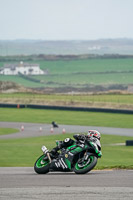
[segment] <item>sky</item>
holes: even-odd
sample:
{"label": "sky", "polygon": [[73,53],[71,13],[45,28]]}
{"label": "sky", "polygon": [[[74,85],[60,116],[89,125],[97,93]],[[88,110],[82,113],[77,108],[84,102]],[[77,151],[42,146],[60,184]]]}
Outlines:
{"label": "sky", "polygon": [[51,40],[91,40],[113,38],[133,38],[133,0],[0,0],[0,40],[32,39]]}

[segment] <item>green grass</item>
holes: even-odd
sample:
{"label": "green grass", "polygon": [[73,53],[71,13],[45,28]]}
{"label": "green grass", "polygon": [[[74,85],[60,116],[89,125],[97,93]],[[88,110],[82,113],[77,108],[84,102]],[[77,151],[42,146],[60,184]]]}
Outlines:
{"label": "green grass", "polygon": [[120,84],[131,84],[133,81],[133,73],[119,73],[113,74],[115,73],[105,74],[88,74],[86,73],[82,74],[78,73],[80,74],[64,74],[62,75],[58,74],[58,75],[36,76],[35,78],[40,80],[44,82],[44,85],[46,85],[50,87],[60,86],[60,87],[65,85],[77,87],[84,87],[90,84],[95,85],[99,85],[104,84],[102,85]]}
{"label": "green grass", "polygon": [[32,87],[32,88],[37,87],[41,87],[45,84],[37,83],[24,79],[23,78],[16,75],[17,76],[8,75],[4,76],[6,75],[0,75],[0,80],[3,81],[9,81],[14,82],[21,85],[25,87]]}
{"label": "green grass", "polygon": [[[35,60],[34,63],[39,63],[41,69],[46,69],[50,70],[48,75],[38,76],[32,76],[36,79],[40,79],[39,80],[44,82],[42,83],[37,83],[30,81],[24,79],[18,76],[8,76],[0,75],[0,80],[5,81],[12,81],[20,84],[26,87],[60,87],[67,86],[80,87],[84,87],[90,84],[96,85],[98,84],[102,85],[119,84],[125,84],[125,85],[133,83],[133,60],[132,58],[122,59],[106,59],[102,58],[104,59],[92,59],[61,61],[63,60],[53,61],[43,61]],[[0,66],[2,66],[3,62],[2,65],[0,62]],[[29,63],[33,63],[31,62],[29,61]]]}
{"label": "green grass", "polygon": [[0,80],[3,81],[9,81],[14,82],[18,84],[22,85],[26,87],[36,88],[39,87],[53,87],[51,88],[60,87],[75,87],[77,88],[86,87],[90,85],[106,85],[106,86],[114,84],[125,84],[125,85],[133,83],[133,73],[125,73],[121,74],[99,74],[91,75],[91,76],[87,74],[69,75],[57,75],[53,76],[51,75],[37,76],[32,77],[41,81],[41,83],[37,83],[32,81],[23,79],[23,78],[16,75],[17,76],[11,76],[0,75]]}
{"label": "green grass", "polygon": [[[133,70],[132,66],[133,64],[133,58],[111,58],[98,58],[92,58],[90,59],[64,60],[51,61],[45,60],[41,61],[43,60],[26,61],[29,63],[37,63],[39,64],[41,69],[47,69],[51,72],[50,73],[54,75],[59,74],[64,74],[77,73],[88,72],[86,73],[93,72],[103,72],[122,71],[126,71]],[[7,62],[0,62],[0,67],[4,67],[2,66],[6,63],[14,63],[14,61],[11,61]]]}
{"label": "green grass", "polygon": [[1,103],[3,99],[6,100],[4,99],[10,100],[8,99],[22,101],[22,103],[27,102],[37,101],[44,101],[53,102],[53,104],[58,101],[67,102],[71,102],[92,103],[96,102],[97,103],[109,103],[126,104],[133,104],[133,94],[108,94],[90,95],[84,94],[80,95],[74,94],[76,95],[72,95],[68,94],[69,95],[61,94],[63,95],[57,94],[43,94],[25,93],[9,93],[3,94],[5,93],[0,93],[0,97]]}
{"label": "green grass", "polygon": [[1,128],[0,126],[0,135],[3,135],[15,133],[19,132],[19,130],[18,129],[10,128]]}
{"label": "green grass", "polygon": [[19,122],[23,122],[42,123],[52,123],[50,122],[55,121],[59,124],[81,125],[94,126],[117,127],[126,128],[133,128],[133,115],[131,114],[120,114],[93,112],[70,111],[51,110],[39,109],[30,109],[26,108],[22,109],[12,108],[0,108],[0,113],[1,113],[0,117],[0,121]]}
{"label": "green grass", "polygon": [[59,71],[59,74],[69,74],[75,72],[73,73],[92,72],[103,72],[107,71],[112,72],[110,71],[115,71],[120,70],[118,71],[132,70],[133,60],[133,58],[124,59],[121,58],[117,59],[86,59],[82,60],[60,61],[62,60],[54,61],[33,61],[39,63],[41,68],[44,69],[49,69],[52,74],[58,74]]}
{"label": "green grass", "polygon": [[[129,128],[133,128],[133,115],[123,114],[100,113],[92,112],[67,111],[30,109],[0,108],[0,121],[19,122],[47,123],[51,123],[54,119],[59,124],[73,124],[78,125],[97,126],[118,127]],[[73,134],[63,134],[59,135],[53,135],[41,137],[34,138],[10,139],[0,139],[0,166],[33,166],[36,160],[42,153],[40,149],[42,145],[46,145],[50,149],[55,146],[55,140],[62,140],[67,137],[72,137]],[[108,135],[102,135],[101,141],[102,145],[102,151],[103,155],[101,159],[99,159],[96,169],[111,168],[133,168],[133,147],[121,146],[110,146],[110,144],[117,143],[125,143],[126,140],[133,140],[133,137],[120,136]],[[4,131],[1,132],[4,133]]]}
{"label": "green grass", "polygon": [[[41,147],[42,145],[46,145],[50,151],[55,145],[55,140],[62,140],[67,137],[72,137],[73,134],[63,134],[61,135],[55,135],[40,137],[34,138],[12,139],[4,140],[0,140],[0,166],[6,167],[13,166],[34,166],[34,164],[37,158],[42,154]],[[96,169],[111,168],[132,168],[133,170],[133,147],[121,146],[109,146],[109,144],[116,143],[125,143],[126,140],[131,139],[133,140],[133,137],[120,136],[108,135],[102,135],[101,140],[102,147],[102,151],[103,155],[101,159],[98,160],[98,165],[97,163]]]}

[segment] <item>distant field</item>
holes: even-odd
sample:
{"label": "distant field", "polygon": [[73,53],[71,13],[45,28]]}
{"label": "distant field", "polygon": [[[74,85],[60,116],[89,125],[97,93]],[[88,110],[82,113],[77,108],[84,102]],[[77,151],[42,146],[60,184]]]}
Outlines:
{"label": "distant field", "polygon": [[53,101],[53,102],[57,101],[61,101],[72,102],[70,101],[77,102],[103,102],[103,103],[107,102],[114,103],[118,103],[133,104],[133,94],[108,94],[90,95],[84,95],[86,94],[78,95],[68,95],[62,94],[64,95],[56,94],[43,94],[25,93],[11,93],[7,94],[1,93],[0,95],[0,99],[12,99],[21,100],[22,102],[26,100],[29,101],[30,99],[30,101],[34,100],[39,101],[39,100],[46,101]]}
{"label": "distant field", "polygon": [[[21,77],[17,76],[8,76],[0,75],[0,80],[5,81],[12,81],[20,84],[26,87],[34,87],[32,88],[41,87],[86,87],[91,84],[94,85],[100,85],[123,84],[127,85],[128,84],[132,84],[133,82],[133,58],[129,58],[121,59],[123,58],[115,59],[108,59],[102,58],[104,59],[94,59],[76,60],[72,60],[64,61],[66,60],[50,61],[45,61],[35,60],[34,63],[39,63],[42,70],[43,69],[48,69],[49,73],[48,75],[36,76],[31,76],[35,79],[41,81],[38,83],[30,80],[26,80]],[[5,63],[1,62],[0,65],[1,66]]]}
{"label": "distant field", "polygon": [[57,101],[61,101],[72,102],[70,101],[77,102],[99,102],[106,103],[104,102],[115,103],[132,104],[133,104],[133,94],[104,94],[90,95],[84,94],[80,95],[76,94],[44,94],[26,93],[12,93],[4,94],[6,93],[1,93],[0,95],[0,99],[12,99],[21,100],[22,102],[26,100],[32,101],[33,100],[40,101],[38,100],[47,101],[53,101],[53,102]]}
{"label": "distant field", "polygon": [[0,96],[0,103],[6,103],[27,104],[35,104],[46,105],[71,106],[90,107],[102,107],[126,109],[133,109],[133,94],[109,94],[89,95],[85,94],[79,95],[70,95],[60,94],[48,94],[50,95],[45,94],[25,93],[15,93],[7,94],[1,93]]}

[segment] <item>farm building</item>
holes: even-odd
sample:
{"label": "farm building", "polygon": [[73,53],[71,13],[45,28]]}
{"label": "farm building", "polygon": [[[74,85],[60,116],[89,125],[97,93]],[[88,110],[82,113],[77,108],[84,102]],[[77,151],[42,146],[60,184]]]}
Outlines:
{"label": "farm building", "polygon": [[48,73],[45,71],[41,70],[39,64],[30,64],[21,62],[18,64],[7,64],[3,66],[5,67],[1,68],[0,69],[0,74],[5,75],[16,75],[20,74],[27,75],[42,75]]}

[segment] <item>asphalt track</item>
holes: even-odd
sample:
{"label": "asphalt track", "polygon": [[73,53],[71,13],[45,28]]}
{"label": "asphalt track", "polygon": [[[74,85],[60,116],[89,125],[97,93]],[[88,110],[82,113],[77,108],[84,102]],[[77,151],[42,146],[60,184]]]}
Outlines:
{"label": "asphalt track", "polygon": [[[124,136],[133,136],[133,129],[121,128],[102,127],[87,126],[63,125],[59,125],[59,128],[54,128],[52,133],[51,128],[51,124],[41,124],[29,123],[11,122],[0,122],[0,127],[15,128],[19,129],[19,132],[14,134],[5,135],[1,135],[0,138],[0,139],[17,138],[32,137],[45,136],[43,135],[58,134],[63,133],[63,129],[64,129],[66,133],[87,133],[89,129],[90,130],[97,130],[103,134],[119,135]],[[22,131],[22,127],[24,128]]]}
{"label": "asphalt track", "polygon": [[16,200],[32,199],[32,200],[36,199],[40,200],[44,199],[49,200],[69,200],[67,199],[76,200],[80,200],[82,199],[87,200],[89,199],[94,200],[98,199],[99,200],[132,200],[133,198],[133,170],[102,170],[96,171],[94,170],[84,175],[77,175],[73,173],[54,173],[52,172],[45,175],[39,175],[35,173],[31,167],[22,167],[17,168],[17,167],[10,168],[2,167],[0,170],[0,200],[13,200],[18,199]]}
{"label": "asphalt track", "polygon": [[[57,173],[52,172],[45,175],[39,175],[34,172],[33,167],[0,167],[0,200],[21,200],[36,199],[40,200],[44,199],[49,200],[69,200],[82,200],[80,199],[89,200],[87,199],[96,200],[94,199],[103,200],[133,200],[133,170],[94,170],[84,175],[77,175],[73,173]],[[109,134],[120,135],[133,136],[133,129],[110,128],[102,127],[83,126],[63,125],[59,125],[59,128],[55,128],[53,132],[51,132],[51,124],[40,124],[22,123],[18,123],[0,122],[0,127],[5,127],[16,128],[20,129],[18,133],[7,135],[1,135],[0,139],[17,138],[30,137],[34,137],[53,134],[57,134],[62,133],[63,128],[68,133],[83,133],[88,131],[88,129],[95,129],[99,130],[103,134]],[[25,130],[20,130],[23,126]]]}

